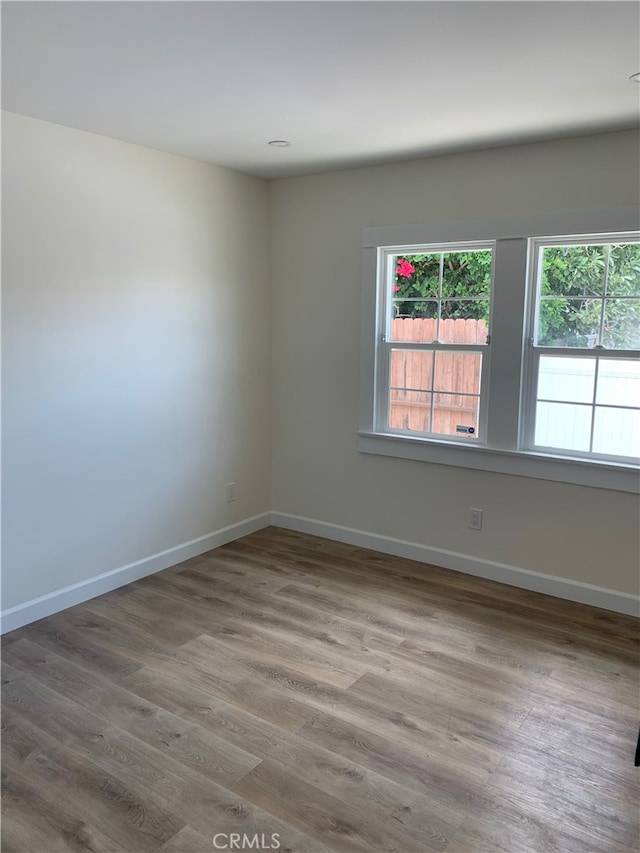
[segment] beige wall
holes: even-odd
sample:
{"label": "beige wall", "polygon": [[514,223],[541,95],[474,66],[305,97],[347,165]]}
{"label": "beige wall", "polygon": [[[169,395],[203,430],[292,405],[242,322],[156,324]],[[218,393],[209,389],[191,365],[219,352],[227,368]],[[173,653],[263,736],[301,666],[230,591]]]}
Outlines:
{"label": "beige wall", "polygon": [[[3,114],[3,382],[4,404],[3,443],[3,605],[5,609],[175,546],[270,508],[270,413],[268,239],[268,183],[259,179],[17,115]],[[236,481],[238,501],[225,503],[225,483]]]}
{"label": "beige wall", "polygon": [[[362,227],[621,206],[637,204],[640,184],[638,134],[627,131],[281,180],[272,183],[271,212],[273,347],[273,509],[630,593],[638,593],[638,499],[630,494],[361,454],[357,450]],[[467,507],[484,509],[484,528],[479,534],[466,529]]]}
{"label": "beige wall", "polygon": [[[12,114],[3,115],[3,605],[5,610],[272,509],[628,592],[638,592],[638,501],[628,494],[359,454],[357,444],[362,227],[623,205],[638,202],[638,136],[627,132],[436,158],[267,183],[229,171]],[[484,509],[484,530],[478,534],[466,530],[466,511],[471,505]],[[238,501],[225,503],[225,483],[237,481]],[[270,247],[272,255],[272,291],[268,281]]]}

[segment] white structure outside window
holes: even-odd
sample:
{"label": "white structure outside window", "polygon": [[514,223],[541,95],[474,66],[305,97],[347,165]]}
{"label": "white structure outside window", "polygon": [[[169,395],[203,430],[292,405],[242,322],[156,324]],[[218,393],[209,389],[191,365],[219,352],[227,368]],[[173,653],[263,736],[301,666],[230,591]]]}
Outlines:
{"label": "white structure outside window", "polygon": [[364,235],[362,357],[359,449],[365,452],[637,492],[640,450],[640,215],[635,207],[599,212],[572,212],[490,221],[473,221],[365,229]]}

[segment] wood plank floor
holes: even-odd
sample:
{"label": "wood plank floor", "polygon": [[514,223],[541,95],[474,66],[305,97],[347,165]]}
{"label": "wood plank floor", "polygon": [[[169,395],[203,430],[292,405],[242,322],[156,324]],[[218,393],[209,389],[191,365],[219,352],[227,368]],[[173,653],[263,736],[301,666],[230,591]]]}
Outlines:
{"label": "wood plank floor", "polygon": [[198,853],[222,848],[231,832],[281,851],[392,851],[613,853],[639,850],[640,770],[632,765],[639,718],[639,633],[634,619],[301,534],[271,528],[4,636],[2,647],[3,851],[62,851]]}

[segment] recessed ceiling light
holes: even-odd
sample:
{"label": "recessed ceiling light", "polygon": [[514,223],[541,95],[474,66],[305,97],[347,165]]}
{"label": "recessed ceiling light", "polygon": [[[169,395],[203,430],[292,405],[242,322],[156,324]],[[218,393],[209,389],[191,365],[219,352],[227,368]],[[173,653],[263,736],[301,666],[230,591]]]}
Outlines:
{"label": "recessed ceiling light", "polygon": [[267,144],[273,147],[280,147],[282,148],[291,146],[291,142],[286,140],[271,140]]}
{"label": "recessed ceiling light", "polygon": [[633,74],[629,77],[629,80],[634,81],[640,83],[640,71]]}

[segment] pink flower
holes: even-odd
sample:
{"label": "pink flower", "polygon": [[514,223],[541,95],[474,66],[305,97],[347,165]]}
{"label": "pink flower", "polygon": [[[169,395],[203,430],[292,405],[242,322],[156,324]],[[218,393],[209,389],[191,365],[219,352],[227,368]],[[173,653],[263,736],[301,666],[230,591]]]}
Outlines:
{"label": "pink flower", "polygon": [[399,292],[401,289],[402,288],[398,285],[394,285],[393,290],[395,292]]}
{"label": "pink flower", "polygon": [[415,266],[405,259],[401,259],[398,261],[398,265],[396,269],[396,274],[404,277],[409,278],[415,270]]}

